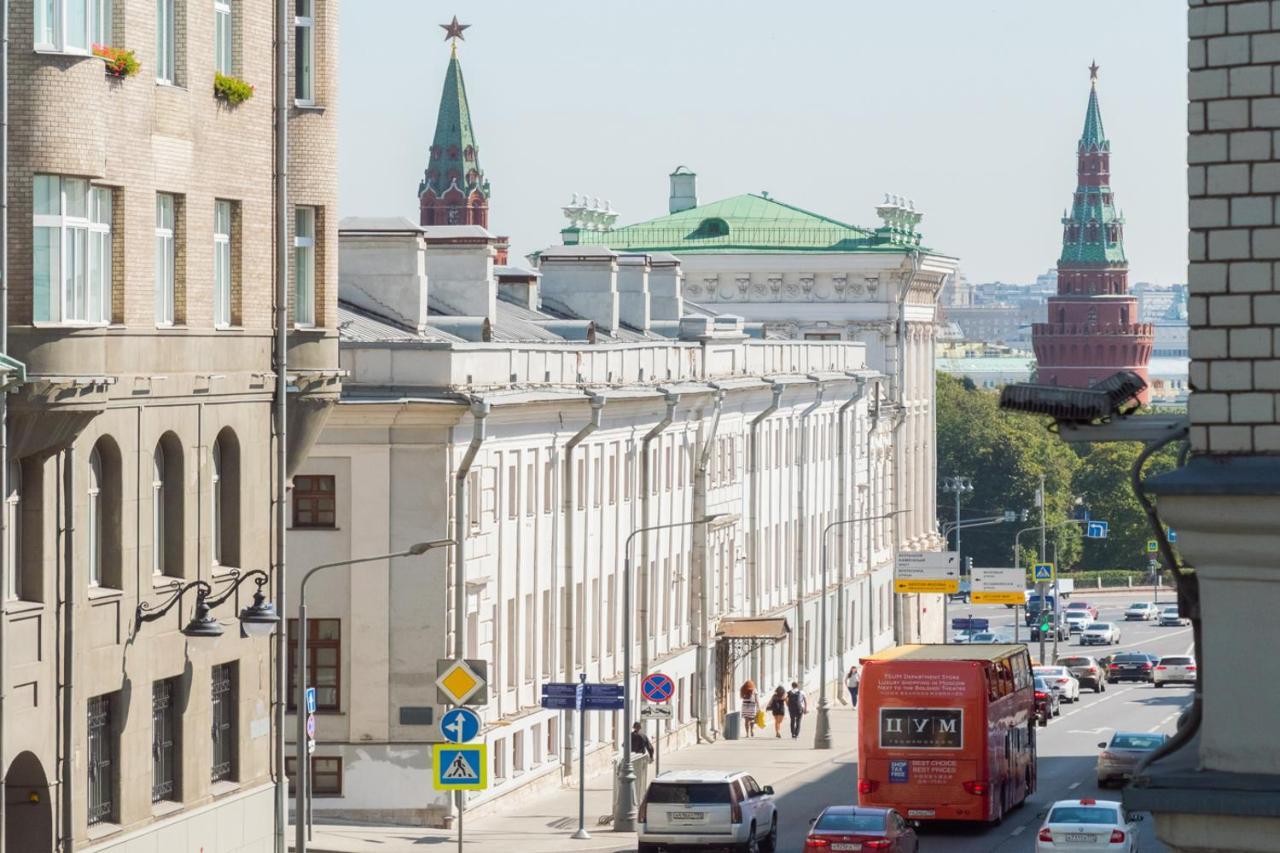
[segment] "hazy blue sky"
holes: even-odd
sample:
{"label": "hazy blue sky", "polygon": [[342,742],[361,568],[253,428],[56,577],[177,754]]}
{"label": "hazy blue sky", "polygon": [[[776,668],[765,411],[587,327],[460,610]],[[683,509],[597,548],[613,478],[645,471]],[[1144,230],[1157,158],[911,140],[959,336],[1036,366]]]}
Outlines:
{"label": "hazy blue sky", "polygon": [[1185,4],[1171,0],[1077,0],[1068,4],[1035,0],[831,0],[827,2],[660,0],[629,2],[359,0],[341,3],[339,124],[342,215],[417,215],[416,188],[425,166],[449,51],[438,25],[455,14],[471,26],[459,48],[484,169],[492,184],[490,230],[510,236],[518,255],[558,242],[562,206],[574,191],[609,199],[625,224],[666,213],[669,171],[682,163],[697,171],[700,201],[767,189],[775,198],[856,224],[876,224],[873,207],[887,191],[910,196],[925,214],[921,228],[928,246],[960,257],[971,280],[1028,280],[1057,262],[1061,215],[1074,187],[1074,153],[1088,96],[1088,64],[1096,57],[1105,130],[1112,141],[1113,186],[1128,222],[1126,240],[1132,280],[1185,280]]}

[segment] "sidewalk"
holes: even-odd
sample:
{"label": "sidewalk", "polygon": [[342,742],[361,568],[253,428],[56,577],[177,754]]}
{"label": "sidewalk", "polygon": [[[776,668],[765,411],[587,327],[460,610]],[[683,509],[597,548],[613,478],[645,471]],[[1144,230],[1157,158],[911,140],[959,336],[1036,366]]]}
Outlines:
{"label": "sidewalk", "polygon": [[[523,802],[516,813],[487,816],[465,821],[463,849],[469,853],[568,853],[579,851],[635,851],[634,833],[616,833],[600,820],[612,813],[612,778],[605,773],[587,777],[586,827],[592,838],[588,840],[569,839],[577,827],[578,789],[566,787],[544,797]],[[821,751],[811,749],[817,713],[807,714],[799,741],[789,738],[785,721],[781,740],[773,736],[771,719],[764,734],[754,738],[695,745],[661,756],[662,771],[681,769],[742,770],[752,773],[761,784],[774,785],[779,796],[790,790],[788,780],[818,766],[848,760],[856,748],[856,713],[833,696],[830,714],[833,749]],[[456,831],[403,827],[316,824],[308,853],[420,853],[425,847],[443,849],[456,847]],[[817,696],[811,696],[812,707],[816,708]]]}

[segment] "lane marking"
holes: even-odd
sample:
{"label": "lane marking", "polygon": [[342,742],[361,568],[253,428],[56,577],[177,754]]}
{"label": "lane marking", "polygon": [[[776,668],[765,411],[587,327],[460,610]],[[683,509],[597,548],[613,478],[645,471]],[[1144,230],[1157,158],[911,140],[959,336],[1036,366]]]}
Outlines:
{"label": "lane marking", "polygon": [[1073,783],[1068,787],[1068,790],[1073,790],[1077,788],[1082,784],[1078,781]]}
{"label": "lane marking", "polygon": [[1010,833],[1011,837],[1015,837],[1019,835],[1023,832],[1028,828],[1028,824],[1024,824],[1019,826]]}

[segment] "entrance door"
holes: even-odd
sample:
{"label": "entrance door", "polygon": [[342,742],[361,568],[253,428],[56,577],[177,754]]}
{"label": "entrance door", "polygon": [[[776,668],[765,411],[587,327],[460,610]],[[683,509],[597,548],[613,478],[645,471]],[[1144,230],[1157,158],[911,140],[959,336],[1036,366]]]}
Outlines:
{"label": "entrance door", "polygon": [[8,769],[5,808],[5,831],[7,850],[25,853],[53,853],[52,814],[48,780],[37,757],[29,751],[18,755]]}

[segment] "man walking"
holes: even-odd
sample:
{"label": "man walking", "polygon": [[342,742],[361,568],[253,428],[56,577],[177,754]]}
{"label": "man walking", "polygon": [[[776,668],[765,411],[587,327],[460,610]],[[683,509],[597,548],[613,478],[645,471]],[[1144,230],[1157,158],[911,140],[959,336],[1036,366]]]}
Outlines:
{"label": "man walking", "polygon": [[651,741],[643,730],[642,723],[635,721],[630,739],[630,748],[632,753],[646,755],[649,760],[653,760],[654,756],[654,748]]}
{"label": "man walking", "polygon": [[792,739],[798,738],[800,732],[802,717],[807,711],[807,698],[799,686],[798,682],[793,681],[790,689],[786,695],[786,700]]}
{"label": "man walking", "polygon": [[857,708],[858,697],[860,682],[860,675],[856,663],[851,666],[846,678],[846,683],[850,696],[850,700],[853,707]]}

